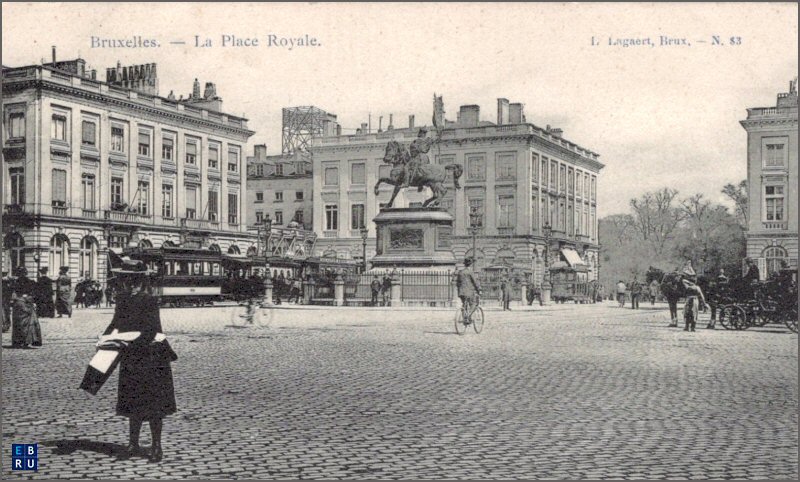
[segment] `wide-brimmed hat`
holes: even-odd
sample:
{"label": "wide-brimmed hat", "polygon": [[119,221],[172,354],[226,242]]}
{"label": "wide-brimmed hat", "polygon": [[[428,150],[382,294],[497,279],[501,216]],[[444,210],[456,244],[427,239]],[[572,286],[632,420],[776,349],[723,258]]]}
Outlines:
{"label": "wide-brimmed hat", "polygon": [[59,272],[61,273],[65,273],[69,271],[69,267],[67,266],[63,266],[59,268]]}

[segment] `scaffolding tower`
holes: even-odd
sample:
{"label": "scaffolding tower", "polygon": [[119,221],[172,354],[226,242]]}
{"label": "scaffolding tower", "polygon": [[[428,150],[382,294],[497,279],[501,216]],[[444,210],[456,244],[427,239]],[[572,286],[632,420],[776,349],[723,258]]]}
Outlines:
{"label": "scaffolding tower", "polygon": [[336,128],[336,116],[314,106],[287,107],[282,109],[282,154],[292,154],[297,151],[307,152],[313,143],[313,138],[334,133]]}

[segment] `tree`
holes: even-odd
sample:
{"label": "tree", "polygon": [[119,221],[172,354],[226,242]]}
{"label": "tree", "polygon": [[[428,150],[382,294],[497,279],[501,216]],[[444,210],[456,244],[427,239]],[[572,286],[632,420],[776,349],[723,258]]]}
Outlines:
{"label": "tree", "polygon": [[729,183],[724,186],[721,192],[734,202],[736,215],[741,225],[746,229],[748,222],[748,188],[747,179],[743,180],[737,185]]}
{"label": "tree", "polygon": [[673,204],[678,194],[677,190],[664,187],[658,191],[646,193],[639,198],[629,201],[634,213],[634,224],[642,239],[653,246],[655,255],[660,257],[665,251],[667,245],[679,224],[684,218],[684,211]]}
{"label": "tree", "polygon": [[[681,259],[691,259],[694,266],[711,271],[716,271],[721,267],[729,266],[738,262],[738,258],[744,243],[743,233],[741,227],[725,206],[715,204],[705,199],[702,194],[696,194],[680,201],[685,218],[681,226],[681,234],[675,252]],[[729,259],[733,255],[736,259]]]}

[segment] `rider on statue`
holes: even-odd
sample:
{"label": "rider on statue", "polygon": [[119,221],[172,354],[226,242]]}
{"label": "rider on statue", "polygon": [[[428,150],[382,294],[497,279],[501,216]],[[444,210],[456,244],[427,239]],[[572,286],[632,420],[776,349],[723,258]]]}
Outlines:
{"label": "rider on statue", "polygon": [[[406,187],[411,186],[419,173],[420,166],[424,164],[430,164],[430,160],[427,154],[436,140],[427,137],[427,127],[422,127],[419,131],[416,139],[410,144],[409,149],[410,158],[407,166]],[[424,187],[420,185],[418,191],[422,191]]]}

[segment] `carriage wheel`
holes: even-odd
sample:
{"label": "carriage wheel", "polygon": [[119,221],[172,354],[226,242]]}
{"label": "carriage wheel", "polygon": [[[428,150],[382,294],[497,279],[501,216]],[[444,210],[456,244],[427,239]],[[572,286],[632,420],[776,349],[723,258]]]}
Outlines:
{"label": "carriage wheel", "polygon": [[730,323],[731,311],[733,307],[732,305],[723,305],[720,310],[719,317],[719,322],[726,330],[730,330],[734,329],[733,325]]}
{"label": "carriage wheel", "polygon": [[729,322],[735,330],[746,330],[750,326],[747,322],[747,314],[743,307],[736,305],[732,305],[730,313]]}
{"label": "carriage wheel", "polygon": [[764,300],[759,302],[757,309],[758,315],[758,326],[763,326],[769,323],[780,322],[780,315],[778,309],[778,304],[772,300]]}
{"label": "carriage wheel", "polygon": [[785,315],[784,322],[786,325],[792,332],[797,333],[798,331],[798,313],[797,304],[795,303],[788,311]]}

